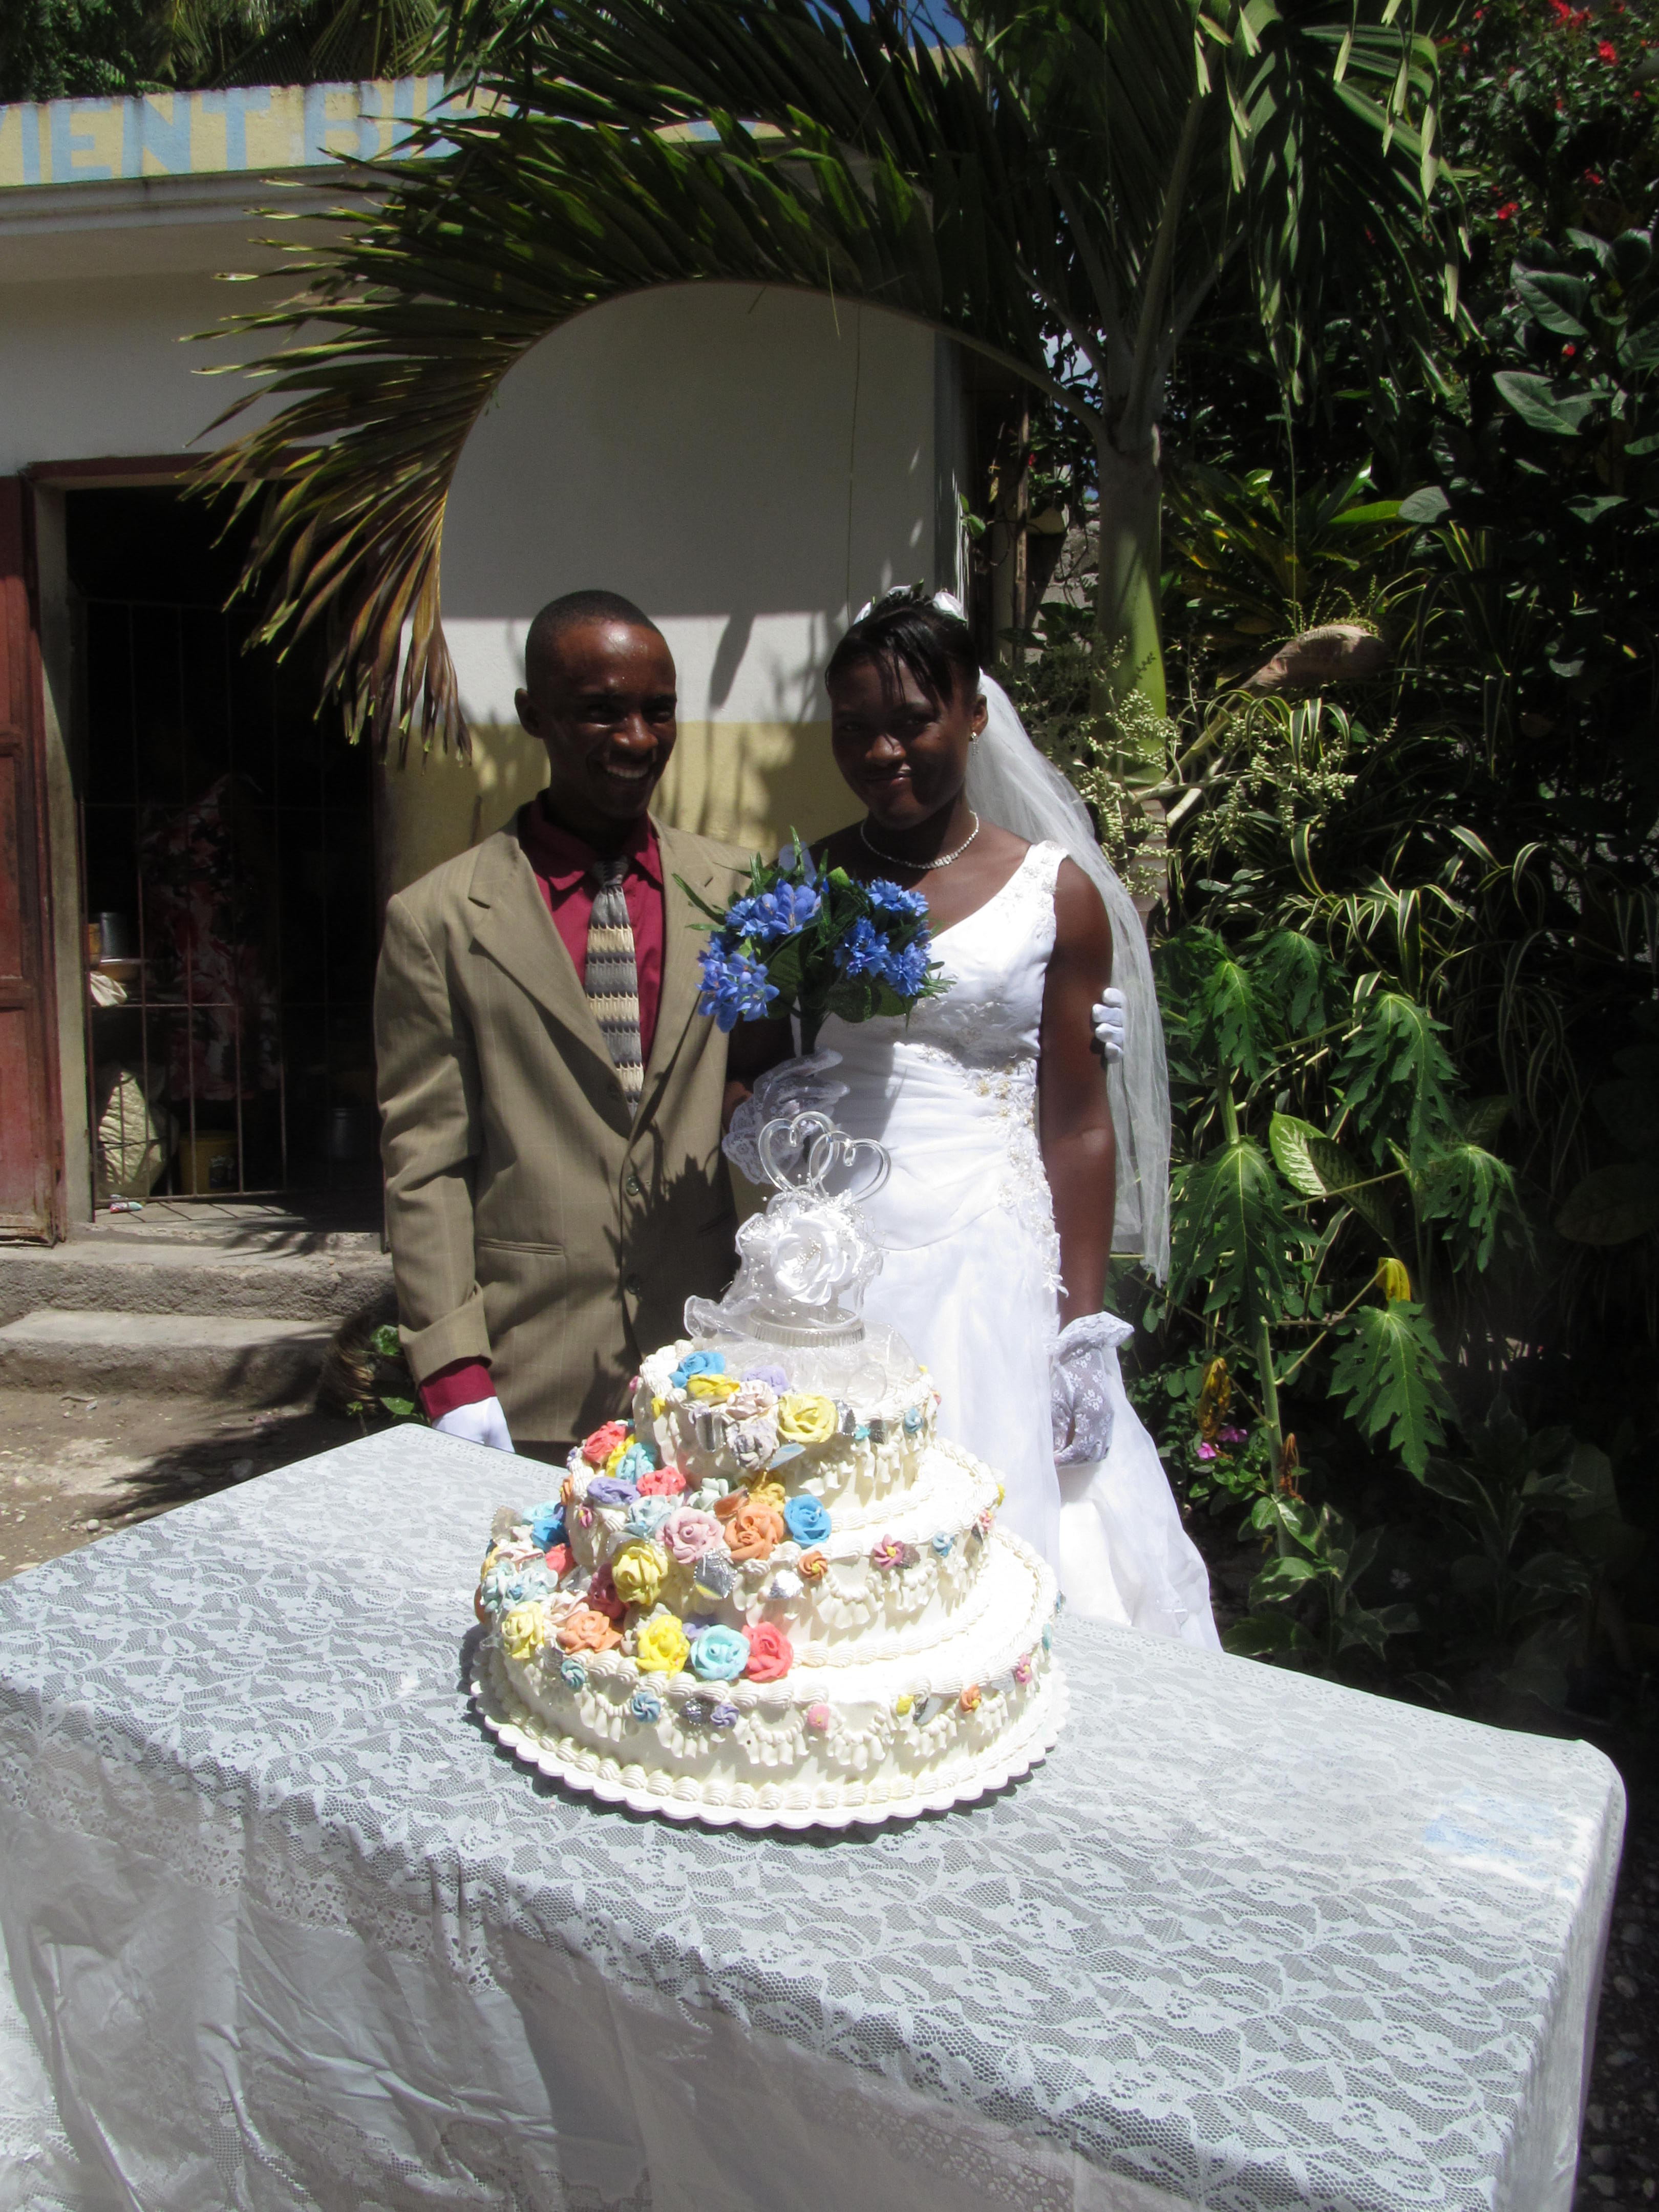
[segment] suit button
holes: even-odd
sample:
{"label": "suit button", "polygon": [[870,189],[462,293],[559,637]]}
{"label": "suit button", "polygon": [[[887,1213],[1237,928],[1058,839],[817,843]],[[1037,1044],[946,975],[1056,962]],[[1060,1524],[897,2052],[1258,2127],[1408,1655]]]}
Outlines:
{"label": "suit button", "polygon": [[641,1186],[636,1173],[630,1169],[625,1178],[624,1188],[626,1194],[630,1196],[639,1196],[641,1192]]}
{"label": "suit button", "polygon": [[637,1300],[642,1294],[642,1284],[637,1274],[631,1274],[626,1279],[623,1287],[627,1295]]}

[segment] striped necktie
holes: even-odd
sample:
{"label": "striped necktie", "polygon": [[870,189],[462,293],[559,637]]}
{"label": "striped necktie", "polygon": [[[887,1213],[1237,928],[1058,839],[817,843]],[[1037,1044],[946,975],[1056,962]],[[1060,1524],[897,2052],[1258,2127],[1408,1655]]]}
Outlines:
{"label": "striped necktie", "polygon": [[643,1070],[635,941],[623,885],[628,865],[624,855],[598,860],[587,873],[596,889],[588,931],[584,986],[630,1109],[636,1109],[643,1091]]}

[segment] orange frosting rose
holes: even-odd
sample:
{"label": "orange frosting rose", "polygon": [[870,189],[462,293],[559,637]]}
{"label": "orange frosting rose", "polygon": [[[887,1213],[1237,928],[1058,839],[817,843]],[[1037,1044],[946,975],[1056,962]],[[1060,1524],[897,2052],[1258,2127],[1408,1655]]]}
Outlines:
{"label": "orange frosting rose", "polygon": [[598,1652],[615,1648],[621,1644],[621,1633],[605,1615],[585,1606],[573,1612],[557,1631],[557,1641],[564,1650]]}
{"label": "orange frosting rose", "polygon": [[743,1488],[726,1494],[716,1501],[714,1509],[716,1518],[723,1523],[727,1522],[750,1501],[748,1492]]}
{"label": "orange frosting rose", "polygon": [[804,1553],[798,1565],[798,1571],[803,1578],[810,1582],[817,1580],[826,1574],[828,1567],[828,1559],[821,1549],[814,1547]]}
{"label": "orange frosting rose", "polygon": [[726,1522],[726,1542],[732,1559],[738,1562],[767,1558],[787,1533],[783,1517],[769,1505],[747,1501]]}

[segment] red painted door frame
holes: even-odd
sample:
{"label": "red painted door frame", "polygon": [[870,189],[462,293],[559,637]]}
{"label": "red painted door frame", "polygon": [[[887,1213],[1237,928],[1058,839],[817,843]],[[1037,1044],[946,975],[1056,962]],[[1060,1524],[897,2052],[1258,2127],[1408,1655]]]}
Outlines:
{"label": "red painted door frame", "polygon": [[0,1237],[52,1242],[67,1231],[52,925],[52,875],[44,738],[44,692],[37,624],[32,494],[24,478],[0,476]]}

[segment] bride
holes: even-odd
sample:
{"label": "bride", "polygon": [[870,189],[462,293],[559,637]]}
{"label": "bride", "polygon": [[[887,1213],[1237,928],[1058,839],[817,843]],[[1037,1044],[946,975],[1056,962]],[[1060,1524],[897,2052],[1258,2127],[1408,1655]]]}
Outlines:
{"label": "bride", "polygon": [[[907,1020],[825,1021],[816,1053],[769,1071],[732,1115],[726,1150],[755,1182],[763,1181],[753,1142],[766,1119],[812,1107],[830,1109],[849,1135],[878,1139],[892,1154],[890,1178],[865,1207],[885,1256],[864,1301],[867,1316],[896,1327],[939,1383],[941,1431],[998,1469],[1007,1484],[1003,1521],[1054,1564],[1066,1599],[1079,1612],[1216,1648],[1205,1566],[1185,1532],[1154,1447],[1124,1395],[1116,1350],[1133,1328],[1102,1310],[1113,1243],[1167,1267],[1168,1109],[1156,1001],[1139,917],[1099,852],[1082,801],[1031,744],[1001,688],[981,674],[971,635],[955,603],[900,589],[865,611],[836,647],[826,672],[835,761],[866,817],[824,841],[817,855],[856,877],[923,890],[948,992],[919,1004]],[[1129,1001],[1131,1057],[1103,1077],[1091,1012],[1103,997]],[[1121,994],[1109,993],[1115,947]]]}

